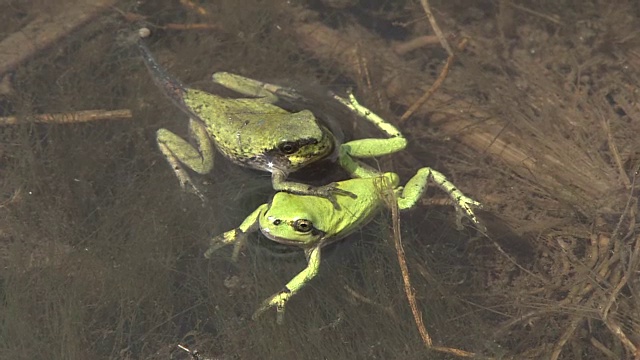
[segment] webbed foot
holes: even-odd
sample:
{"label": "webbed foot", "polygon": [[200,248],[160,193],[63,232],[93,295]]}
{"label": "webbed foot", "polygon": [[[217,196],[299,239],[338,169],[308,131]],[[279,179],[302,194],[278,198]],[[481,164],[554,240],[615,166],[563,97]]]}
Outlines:
{"label": "webbed foot", "polygon": [[272,307],[276,307],[277,313],[276,323],[281,326],[284,322],[285,305],[293,293],[285,287],[281,292],[275,294],[263,302],[260,307],[256,310],[252,316],[252,320],[256,321],[255,320],[266,311]]}
{"label": "webbed foot", "polygon": [[204,253],[205,258],[211,258],[214,252],[215,252],[221,248],[234,242],[243,237],[243,233],[238,229],[233,229],[217,236],[211,239],[209,248]]}
{"label": "webbed foot", "polygon": [[456,226],[459,231],[465,227],[462,224],[462,218],[466,216],[468,218],[482,231],[486,230],[484,226],[475,214],[473,208],[482,208],[482,204],[460,193],[457,197],[454,198],[456,209]]}

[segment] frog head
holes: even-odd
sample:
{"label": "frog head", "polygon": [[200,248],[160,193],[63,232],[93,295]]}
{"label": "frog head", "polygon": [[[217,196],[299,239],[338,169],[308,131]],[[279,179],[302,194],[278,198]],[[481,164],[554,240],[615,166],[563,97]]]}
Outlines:
{"label": "frog head", "polygon": [[263,234],[271,240],[279,243],[304,247],[315,245],[334,235],[327,225],[331,223],[331,219],[334,208],[331,202],[321,197],[296,195],[285,192],[278,192],[274,197],[266,210],[259,217],[260,228]]}
{"label": "frog head", "polygon": [[[260,158],[257,162],[262,164],[263,170],[270,171],[276,169],[287,173],[295,171],[330,155],[335,150],[336,141],[332,133],[325,127],[319,125],[313,113],[308,110],[297,112],[280,116],[278,127],[263,127],[259,141],[263,140],[262,151],[258,152]],[[250,145],[254,147],[258,144],[254,143]]]}
{"label": "frog head", "polygon": [[276,193],[271,201],[261,213],[258,220],[262,233],[271,240],[276,242],[303,247],[320,246],[342,239],[369,221],[381,206],[380,192],[376,184],[380,179],[366,178],[368,179],[351,179],[337,183],[339,189],[348,191],[358,196],[354,197],[344,196],[337,197],[338,207],[326,198],[319,196],[294,194],[284,191]]}

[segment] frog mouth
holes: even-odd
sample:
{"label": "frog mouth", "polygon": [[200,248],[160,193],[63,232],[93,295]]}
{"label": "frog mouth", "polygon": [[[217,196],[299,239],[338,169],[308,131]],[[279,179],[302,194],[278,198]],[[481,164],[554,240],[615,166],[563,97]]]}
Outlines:
{"label": "frog mouth", "polygon": [[274,172],[276,170],[286,173],[290,171],[291,164],[290,160],[285,157],[277,156],[271,156],[268,154],[259,157],[257,162],[259,163],[261,168],[266,171],[270,172]]}
{"label": "frog mouth", "polygon": [[312,233],[310,237],[305,239],[294,240],[289,238],[285,238],[275,235],[268,230],[270,229],[266,229],[262,228],[261,231],[265,237],[266,237],[270,240],[281,244],[288,245],[300,246],[301,244],[305,244],[314,243],[324,238],[325,234],[324,232],[317,230],[313,233]]}
{"label": "frog mouth", "polygon": [[270,240],[279,243],[287,245],[298,245],[302,242],[301,241],[297,241],[277,236],[272,233],[267,229],[261,229],[261,231],[265,237],[266,237]]}

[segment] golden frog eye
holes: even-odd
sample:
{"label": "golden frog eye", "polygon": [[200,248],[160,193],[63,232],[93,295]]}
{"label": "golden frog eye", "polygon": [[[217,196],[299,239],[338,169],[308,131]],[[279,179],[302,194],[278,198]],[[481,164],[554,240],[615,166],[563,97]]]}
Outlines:
{"label": "golden frog eye", "polygon": [[304,233],[310,232],[313,228],[313,224],[311,221],[304,219],[299,219],[294,222],[293,226],[296,231]]}

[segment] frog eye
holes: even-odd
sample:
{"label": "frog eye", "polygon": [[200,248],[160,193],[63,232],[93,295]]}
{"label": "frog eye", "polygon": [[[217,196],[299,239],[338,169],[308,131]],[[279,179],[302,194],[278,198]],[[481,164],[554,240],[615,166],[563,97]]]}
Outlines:
{"label": "frog eye", "polygon": [[286,141],[279,144],[278,147],[281,152],[288,155],[288,154],[292,154],[298,151],[300,146],[295,142]]}
{"label": "frog eye", "polygon": [[304,219],[297,219],[293,224],[294,229],[297,231],[304,233],[310,232],[313,228],[313,224],[311,221]]}

